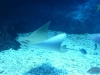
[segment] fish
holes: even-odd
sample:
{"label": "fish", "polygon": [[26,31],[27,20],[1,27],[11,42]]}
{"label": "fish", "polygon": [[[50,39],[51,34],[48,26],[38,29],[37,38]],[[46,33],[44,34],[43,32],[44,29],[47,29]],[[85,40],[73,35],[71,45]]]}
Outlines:
{"label": "fish", "polygon": [[26,44],[27,46],[28,44],[32,46],[30,47],[39,48],[37,49],[42,49],[49,50],[62,52],[66,52],[66,49],[62,46],[61,45],[64,40],[65,36],[66,38],[66,33],[59,34],[50,38],[49,39],[48,33],[48,29],[51,22],[50,20],[49,22],[48,22],[41,27],[36,30],[29,35],[30,36],[23,37],[19,37],[18,40],[20,42],[24,42],[25,43],[24,46]]}
{"label": "fish", "polygon": [[66,52],[66,49],[62,47],[64,46],[61,46],[62,42],[63,42],[65,37],[66,37],[66,34],[64,32],[63,34],[59,34],[51,38],[36,44],[32,44],[34,45],[34,47],[42,49],[55,51],[62,52],[60,53]]}
{"label": "fish", "polygon": [[49,22],[48,22],[41,27],[34,31],[29,35],[25,37],[26,36],[22,37],[19,37],[17,40],[20,42],[24,42],[32,44],[35,44],[43,41],[49,38],[48,35],[48,29],[51,22],[50,20]]}

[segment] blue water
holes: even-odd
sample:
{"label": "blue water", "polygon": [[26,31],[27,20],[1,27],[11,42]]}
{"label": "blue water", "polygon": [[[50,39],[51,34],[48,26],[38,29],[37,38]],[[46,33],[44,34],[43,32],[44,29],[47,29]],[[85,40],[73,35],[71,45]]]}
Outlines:
{"label": "blue water", "polygon": [[[99,61],[100,46],[98,42],[100,41],[100,37],[98,33],[100,33],[100,0],[1,0],[0,3],[0,57],[1,61],[0,72],[1,75],[13,75],[14,71],[15,71],[15,75],[23,75],[21,74],[27,75],[28,73],[31,75],[35,74],[38,75],[71,75],[76,74],[84,75],[88,72],[92,74],[100,73],[100,71],[99,67],[100,67]],[[53,37],[61,33],[66,33],[66,37],[64,41],[64,48],[67,49],[68,53],[62,53],[56,52],[50,51],[52,52],[45,51],[47,50],[41,51],[43,52],[34,49],[33,46],[26,42],[30,42],[29,40],[23,41],[21,39],[21,43],[17,40],[18,38],[23,36],[25,37],[29,35],[34,31],[42,26],[49,21],[51,21],[51,23],[48,29],[48,36],[52,36]],[[93,39],[91,39],[92,34],[96,34]],[[14,68],[13,70],[11,65],[12,63]],[[91,68],[94,70],[88,71]],[[51,30],[50,34],[49,35],[49,30]],[[35,64],[31,63],[35,61]],[[26,53],[27,55],[29,57],[26,57]],[[23,46],[22,43],[23,43],[25,44]],[[27,61],[29,62],[27,64],[26,60]],[[36,66],[34,68],[33,64],[34,65]],[[92,68],[93,67],[98,67],[96,68]],[[45,53],[47,52],[47,56]],[[33,56],[31,55],[35,55],[35,57]],[[19,73],[19,69],[21,69],[20,71]],[[43,62],[46,61],[47,59],[47,62]],[[57,58],[54,57],[58,56],[57,57]],[[19,67],[16,66],[20,65],[19,66]],[[52,41],[54,42],[55,40]],[[23,55],[22,57],[20,56]],[[20,60],[22,59],[23,61]]]}

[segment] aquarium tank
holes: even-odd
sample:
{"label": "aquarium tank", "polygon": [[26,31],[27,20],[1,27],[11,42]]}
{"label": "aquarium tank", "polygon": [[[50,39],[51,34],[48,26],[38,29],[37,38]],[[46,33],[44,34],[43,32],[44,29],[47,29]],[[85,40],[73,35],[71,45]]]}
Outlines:
{"label": "aquarium tank", "polygon": [[100,75],[100,0],[0,0],[0,75]]}

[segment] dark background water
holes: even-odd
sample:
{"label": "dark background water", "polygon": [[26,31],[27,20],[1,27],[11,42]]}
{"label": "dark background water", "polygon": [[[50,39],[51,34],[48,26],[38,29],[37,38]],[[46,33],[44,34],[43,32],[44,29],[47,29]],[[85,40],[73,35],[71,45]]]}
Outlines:
{"label": "dark background water", "polygon": [[5,49],[13,48],[14,49],[18,49],[20,45],[15,39],[16,38],[18,33],[22,33],[31,32],[38,28],[44,24],[49,21],[51,21],[50,30],[63,31],[69,34],[77,34],[94,33],[99,33],[100,31],[100,10],[96,10],[98,9],[98,6],[96,5],[100,5],[100,1],[98,0],[2,0],[2,1],[0,0],[0,43],[1,41],[0,48],[1,48],[0,50]]}

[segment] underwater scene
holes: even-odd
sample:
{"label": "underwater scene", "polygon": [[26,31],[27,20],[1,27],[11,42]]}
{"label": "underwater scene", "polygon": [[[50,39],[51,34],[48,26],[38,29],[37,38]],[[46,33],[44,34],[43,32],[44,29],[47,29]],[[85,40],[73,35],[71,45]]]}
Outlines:
{"label": "underwater scene", "polygon": [[100,75],[100,0],[0,0],[0,75]]}

